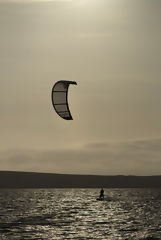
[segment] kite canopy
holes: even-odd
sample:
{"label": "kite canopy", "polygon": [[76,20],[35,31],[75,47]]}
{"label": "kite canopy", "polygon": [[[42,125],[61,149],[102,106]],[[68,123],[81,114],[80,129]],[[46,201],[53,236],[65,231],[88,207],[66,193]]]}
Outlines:
{"label": "kite canopy", "polygon": [[66,120],[71,120],[73,119],[70,112],[68,102],[68,89],[70,84],[78,85],[77,84],[75,81],[71,81],[61,80],[57,82],[56,82],[53,87],[52,90],[52,103],[55,110],[57,114],[61,117]]}

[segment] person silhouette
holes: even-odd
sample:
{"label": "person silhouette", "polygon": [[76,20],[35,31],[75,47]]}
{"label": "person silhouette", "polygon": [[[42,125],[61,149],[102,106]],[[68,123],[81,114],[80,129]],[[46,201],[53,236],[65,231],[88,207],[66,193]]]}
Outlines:
{"label": "person silhouette", "polygon": [[100,191],[100,199],[104,199],[104,192],[103,187]]}

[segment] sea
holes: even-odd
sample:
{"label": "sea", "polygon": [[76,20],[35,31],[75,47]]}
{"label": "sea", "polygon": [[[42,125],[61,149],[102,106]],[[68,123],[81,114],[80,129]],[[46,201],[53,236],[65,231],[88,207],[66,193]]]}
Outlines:
{"label": "sea", "polygon": [[60,240],[75,239],[84,240],[88,239],[119,240],[128,240],[132,239],[139,240],[156,240],[161,239],[161,189],[105,189],[105,201],[97,201],[100,189],[0,189],[0,240]]}

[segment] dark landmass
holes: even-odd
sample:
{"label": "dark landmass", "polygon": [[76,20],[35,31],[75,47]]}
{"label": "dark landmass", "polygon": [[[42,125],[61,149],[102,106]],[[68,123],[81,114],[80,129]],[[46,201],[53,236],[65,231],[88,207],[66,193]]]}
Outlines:
{"label": "dark landmass", "polygon": [[0,188],[102,188],[100,187],[109,188],[161,188],[161,176],[128,176],[120,175],[112,176],[90,175],[58,174],[46,173],[24,172],[4,171],[0,171]]}

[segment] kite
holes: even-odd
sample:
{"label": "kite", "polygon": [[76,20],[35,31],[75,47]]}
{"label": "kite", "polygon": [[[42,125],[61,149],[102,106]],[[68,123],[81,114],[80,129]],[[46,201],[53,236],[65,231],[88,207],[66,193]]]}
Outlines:
{"label": "kite", "polygon": [[75,81],[59,80],[61,81],[56,82],[53,87],[52,90],[51,99],[52,97],[52,103],[55,110],[58,115],[62,118],[66,120],[73,120],[72,116],[69,109],[68,100],[68,89],[70,84],[78,85],[77,84]]}

